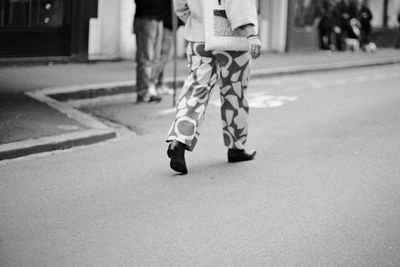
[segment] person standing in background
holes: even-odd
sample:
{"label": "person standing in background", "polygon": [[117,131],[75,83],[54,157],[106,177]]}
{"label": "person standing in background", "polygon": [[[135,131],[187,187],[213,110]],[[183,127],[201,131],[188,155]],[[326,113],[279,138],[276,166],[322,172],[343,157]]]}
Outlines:
{"label": "person standing in background", "polygon": [[136,82],[137,86],[137,103],[148,102],[160,102],[161,98],[156,91],[152,76],[154,71],[154,67],[156,62],[160,56],[162,36],[162,17],[164,13],[163,9],[164,5],[160,5],[159,0],[134,0],[136,7],[136,12],[135,12],[133,29],[136,36],[136,43],[137,47],[136,60],[137,65],[136,69],[137,73],[137,78]]}
{"label": "person standing in background", "polygon": [[399,8],[397,16],[397,20],[399,25],[398,26],[398,34],[397,41],[395,45],[395,46],[396,49],[400,49],[400,8]]}
{"label": "person standing in background", "polygon": [[[164,10],[162,18],[163,26],[161,53],[158,61],[156,65],[153,73],[156,87],[158,94],[173,94],[173,90],[166,85],[164,81],[164,69],[171,57],[171,53],[173,49],[174,43],[173,23],[172,8],[172,0],[163,0]],[[182,21],[178,19],[178,27],[183,25]]]}
{"label": "person standing in background", "polygon": [[337,25],[339,25],[334,28],[336,35],[337,33],[337,50],[342,51],[346,49],[345,42],[345,40],[348,36],[348,34],[350,26],[350,18],[349,1],[347,0],[339,0],[335,3],[334,12],[335,20],[337,21]]}
{"label": "person standing in background", "polygon": [[361,26],[362,35],[361,40],[361,46],[365,49],[367,45],[371,42],[371,35],[372,29],[371,22],[373,18],[372,12],[371,11],[366,0],[361,1],[361,6],[359,12],[359,18]]}
{"label": "person standing in background", "polygon": [[319,35],[320,49],[325,50],[334,50],[334,20],[333,7],[332,3],[328,0],[324,0],[322,4],[322,8],[321,8],[319,16],[320,18],[318,25]]}

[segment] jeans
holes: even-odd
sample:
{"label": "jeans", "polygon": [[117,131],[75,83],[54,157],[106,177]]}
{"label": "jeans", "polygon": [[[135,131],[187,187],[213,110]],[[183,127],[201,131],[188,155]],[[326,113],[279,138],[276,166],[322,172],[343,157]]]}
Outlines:
{"label": "jeans", "polygon": [[134,22],[134,33],[136,34],[137,54],[136,52],[137,72],[137,93],[138,97],[144,97],[148,93],[148,89],[152,80],[152,74],[154,66],[160,57],[162,36],[162,22],[154,19],[140,18],[136,18]]}
{"label": "jeans", "polygon": [[400,49],[400,27],[399,25],[397,39],[396,41],[395,48]]}
{"label": "jeans", "polygon": [[163,29],[162,38],[161,53],[158,61],[156,62],[152,76],[153,80],[157,81],[156,86],[162,86],[164,83],[164,70],[165,66],[168,62],[170,60],[172,48],[173,48],[174,39],[173,32],[169,29],[164,27]]}

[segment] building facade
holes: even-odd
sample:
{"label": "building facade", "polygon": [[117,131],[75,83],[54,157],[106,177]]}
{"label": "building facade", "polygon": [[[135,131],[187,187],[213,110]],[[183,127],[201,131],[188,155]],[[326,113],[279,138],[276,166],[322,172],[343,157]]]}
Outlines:
{"label": "building facade", "polygon": [[[136,50],[135,37],[132,31],[135,8],[134,0],[0,0],[0,60],[6,58],[55,57],[61,57],[83,59],[111,59],[115,58],[134,59]],[[315,23],[317,15],[315,11],[321,4],[323,0],[257,0],[260,26],[260,35],[264,51],[281,52],[303,50],[315,50],[319,49],[318,34]],[[374,17],[372,23],[374,29],[373,37],[379,47],[392,46],[396,37],[397,14],[400,10],[400,0],[368,0]],[[184,41],[180,30],[178,33],[178,38],[177,52],[181,57],[184,53]]]}
{"label": "building facade", "polygon": [[[132,31],[133,20],[135,9],[134,0],[129,0],[99,0],[98,5],[98,17],[91,20],[90,33],[90,58],[101,58],[118,57],[126,59],[131,59],[135,57],[136,46],[135,45],[135,37]],[[263,45],[264,51],[273,51],[284,52],[286,48],[287,16],[288,0],[258,0],[258,5],[260,28],[260,34]],[[177,55],[182,56],[185,50],[184,46],[184,42],[181,29],[177,31]]]}
{"label": "building facade", "polygon": [[[135,38],[132,29],[135,6],[133,0],[9,0],[0,0],[0,60],[6,58],[55,57],[66,57],[86,59],[110,59],[114,58],[133,59],[136,51]],[[276,51],[283,52],[286,48],[286,32],[288,0],[257,0],[259,9],[260,33],[265,51]],[[178,55],[184,55],[184,41],[180,30],[177,35],[178,42],[177,49]]]}
{"label": "building facade", "polygon": [[258,0],[258,7],[260,31],[260,36],[263,46],[263,51],[286,52],[287,30],[287,20],[288,0]]}

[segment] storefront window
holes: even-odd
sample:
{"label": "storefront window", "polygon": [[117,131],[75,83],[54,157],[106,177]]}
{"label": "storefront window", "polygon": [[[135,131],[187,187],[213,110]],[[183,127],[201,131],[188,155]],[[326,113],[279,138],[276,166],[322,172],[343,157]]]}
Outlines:
{"label": "storefront window", "polygon": [[319,1],[317,0],[296,0],[295,5],[295,27],[298,28],[307,28],[313,26],[317,17],[318,17],[319,9]]}
{"label": "storefront window", "polygon": [[0,27],[3,27],[5,22],[4,20],[5,20],[4,14],[5,12],[4,2],[2,1],[0,1]]}
{"label": "storefront window", "polygon": [[59,27],[63,25],[63,0],[0,0],[0,26],[5,27]]}
{"label": "storefront window", "polygon": [[8,7],[6,11],[8,11],[8,18],[6,21],[6,25],[13,26],[27,26],[29,25],[31,0],[10,0],[6,2],[6,8],[8,3]]}

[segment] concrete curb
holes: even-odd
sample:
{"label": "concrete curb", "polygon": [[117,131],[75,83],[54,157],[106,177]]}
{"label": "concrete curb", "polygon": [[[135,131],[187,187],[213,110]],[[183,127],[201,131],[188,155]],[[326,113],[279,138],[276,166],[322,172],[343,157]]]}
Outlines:
{"label": "concrete curb", "polygon": [[35,139],[16,142],[5,144],[0,146],[0,160],[12,159],[29,155],[33,154],[65,149],[77,146],[87,145],[113,138],[116,136],[115,132],[111,130],[105,130],[94,129],[55,136],[46,137]]}
{"label": "concrete curb", "polygon": [[[343,69],[359,68],[385,65],[400,64],[400,56],[397,58],[380,58],[360,60],[345,62],[322,63],[318,64],[313,64],[305,66],[289,66],[273,68],[258,69],[252,70],[252,78],[262,78],[307,73],[316,72],[333,71]],[[95,98],[98,97],[115,95],[135,92],[135,81],[122,81],[119,82],[96,84],[81,86],[76,86],[44,89],[47,95],[58,100],[59,101],[64,102]],[[184,82],[185,76],[177,76],[177,87],[181,86]],[[172,86],[173,79],[171,78],[166,79],[166,83]]]}
{"label": "concrete curb", "polygon": [[[103,141],[116,137],[116,132],[104,124],[89,115],[74,108],[68,101],[72,99],[84,99],[121,94],[129,92],[134,93],[135,82],[131,81],[123,81],[111,83],[93,84],[78,86],[47,88],[25,93],[29,96],[52,107],[71,118],[90,128],[90,130],[87,130],[54,136],[46,137],[0,145],[0,160],[16,158],[33,154],[68,148],[75,146],[85,145]],[[343,62],[339,62],[315,64],[304,66],[295,66],[274,68],[256,69],[252,71],[252,78],[259,78],[280,76],[314,72],[331,71],[342,69],[358,68],[385,65],[400,64],[400,57],[396,58],[380,58]],[[179,84],[183,83],[185,77],[179,76],[177,80]],[[172,83],[171,77],[167,82]]]}

